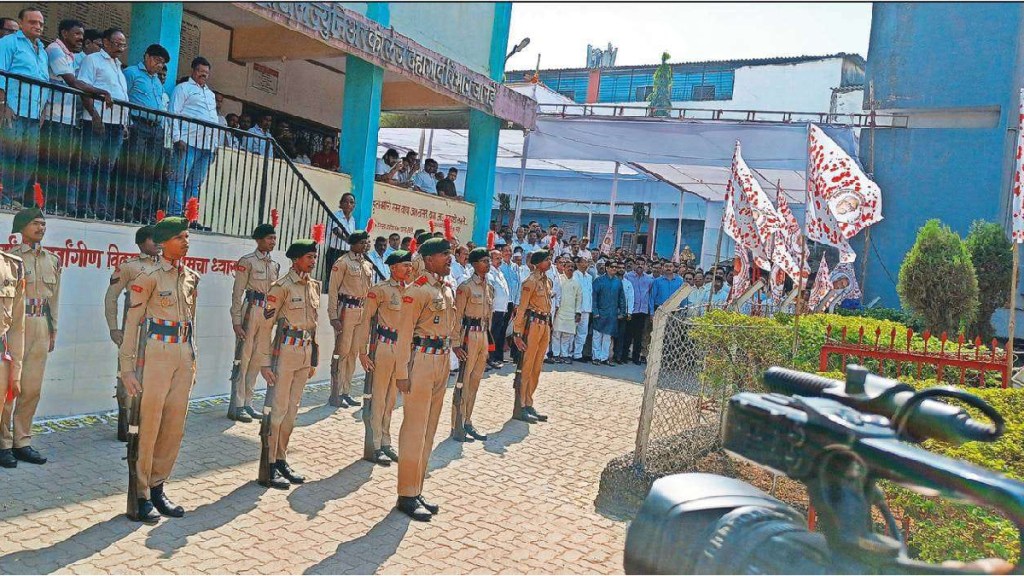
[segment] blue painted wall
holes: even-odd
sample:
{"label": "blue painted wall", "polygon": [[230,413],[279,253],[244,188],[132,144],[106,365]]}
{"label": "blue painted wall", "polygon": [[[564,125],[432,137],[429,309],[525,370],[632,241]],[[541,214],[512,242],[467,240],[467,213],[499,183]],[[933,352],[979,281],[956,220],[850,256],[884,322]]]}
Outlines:
{"label": "blue painted wall", "polygon": [[[873,253],[868,255],[867,301],[879,295],[884,306],[899,306],[895,285],[902,260],[913,244],[918,229],[930,218],[938,218],[965,236],[973,220],[984,219],[1005,223],[1014,142],[1007,130],[1016,128],[1017,91],[1020,81],[1018,66],[1021,32],[1022,5],[1009,3],[975,4],[874,3],[866,82],[872,82],[879,109],[936,109],[998,105],[1001,117],[994,128],[876,129],[874,176],[882,191],[884,220],[872,228]],[[861,134],[861,159],[869,167],[870,150],[868,133]],[[860,257],[865,258],[862,233],[852,242]]]}
{"label": "blue painted wall", "polygon": [[[167,65],[169,71],[178,70],[178,62],[180,49],[183,6],[181,2],[134,2],[132,6],[127,65],[131,66],[141,62],[148,46],[158,43],[167,50],[171,58]],[[173,91],[176,79],[174,74],[168,74],[164,87],[168,94]],[[52,33],[56,34],[57,22],[50,24]]]}

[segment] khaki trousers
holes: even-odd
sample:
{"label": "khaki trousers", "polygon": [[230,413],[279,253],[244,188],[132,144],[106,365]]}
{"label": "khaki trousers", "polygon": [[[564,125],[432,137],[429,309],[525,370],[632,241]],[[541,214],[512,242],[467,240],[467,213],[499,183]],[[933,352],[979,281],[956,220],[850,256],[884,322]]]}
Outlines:
{"label": "khaki trousers", "polygon": [[367,331],[362,329],[364,309],[360,308],[344,308],[342,315],[342,330],[337,339],[335,353],[339,358],[336,381],[340,390],[332,390],[332,395],[343,394],[351,394],[351,382],[360,350],[365,350],[367,342]]}
{"label": "khaki trousers", "polygon": [[192,343],[168,343],[151,339],[147,341],[141,380],[143,391],[140,404],[139,455],[136,468],[140,497],[150,498],[150,488],[164,483],[170,475],[178,456],[184,430],[190,393],[195,381],[196,368]]}
{"label": "khaki trousers", "polygon": [[15,398],[12,403],[5,405],[0,420],[0,448],[7,449],[31,446],[31,425],[39,402],[46,364],[49,353],[49,326],[46,316],[27,316],[25,320],[25,345],[20,395]]}
{"label": "khaki trousers", "polygon": [[550,326],[544,321],[534,321],[529,324],[526,333],[526,349],[523,360],[522,369],[522,380],[520,390],[520,400],[524,407],[533,406],[533,396],[538,385],[543,363],[549,344],[551,333]]}
{"label": "khaki trousers", "polygon": [[410,371],[411,392],[404,395],[403,420],[400,432],[397,492],[399,496],[410,497],[419,496],[422,492],[424,479],[443,402],[450,370],[448,354],[427,354],[414,351]]}
{"label": "khaki trousers", "polygon": [[397,399],[396,373],[397,359],[397,344],[379,342],[374,355],[374,368],[371,393],[372,397],[371,424],[373,446],[375,450],[385,446],[391,446],[390,426],[392,415]]}
{"label": "khaki trousers", "polygon": [[277,382],[273,387],[273,402],[272,406],[269,457],[269,463],[287,459],[287,450],[305,385],[308,379],[311,365],[312,346],[295,346],[282,344],[276,371]]}
{"label": "khaki trousers", "polygon": [[4,361],[0,361],[0,414],[5,413],[7,406],[6,402],[7,394],[10,383],[10,362]]}
{"label": "khaki trousers", "polygon": [[[485,371],[488,354],[487,348],[488,346],[486,332],[470,331],[467,335],[467,341],[466,345],[467,355],[463,368],[462,399],[461,403],[464,425],[472,424],[472,414],[481,379]],[[453,403],[452,412],[452,430],[456,425],[456,407]]]}
{"label": "khaki trousers", "polygon": [[248,311],[248,317],[246,325],[246,338],[243,342],[240,354],[240,367],[239,381],[240,385],[236,387],[233,405],[241,408],[252,405],[256,381],[261,369],[259,356],[255,354],[257,343],[263,339],[270,339],[273,326],[273,319],[266,319],[263,314],[264,308],[252,305]]}

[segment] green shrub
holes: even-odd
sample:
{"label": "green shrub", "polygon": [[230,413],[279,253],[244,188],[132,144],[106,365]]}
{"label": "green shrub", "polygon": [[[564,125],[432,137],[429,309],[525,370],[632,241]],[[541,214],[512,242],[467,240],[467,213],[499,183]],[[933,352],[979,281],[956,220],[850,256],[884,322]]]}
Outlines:
{"label": "green shrub", "polygon": [[835,313],[842,316],[860,317],[878,320],[885,320],[901,324],[907,327],[913,328],[916,332],[920,332],[924,330],[924,323],[923,319],[911,313],[899,309],[889,308],[870,308],[850,309],[837,307]]}
{"label": "green shrub", "polygon": [[711,386],[713,390],[729,393],[742,390],[763,391],[763,374],[769,367],[788,365],[793,335],[788,328],[769,318],[753,317],[729,311],[716,310],[696,319],[689,335],[706,353],[704,369],[701,376],[706,384]]}
{"label": "green shrub", "polygon": [[1007,306],[1012,272],[1012,245],[1001,225],[978,220],[974,222],[965,242],[976,272],[979,292],[979,305],[977,318],[971,333],[980,335],[984,340],[989,340],[994,332],[990,319],[996,309]]}
{"label": "green shrub", "polygon": [[978,311],[978,283],[970,255],[960,237],[947,226],[942,225],[938,219],[931,219],[920,229],[914,245],[904,260],[899,273],[897,289],[903,307],[910,310],[924,318],[925,326],[937,334],[944,331],[953,334],[964,330],[973,323]]}

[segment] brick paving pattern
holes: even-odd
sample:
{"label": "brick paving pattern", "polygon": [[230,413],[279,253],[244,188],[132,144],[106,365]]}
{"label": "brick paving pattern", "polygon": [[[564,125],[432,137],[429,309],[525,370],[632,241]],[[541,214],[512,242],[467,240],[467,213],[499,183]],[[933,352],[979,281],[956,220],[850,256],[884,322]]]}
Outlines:
{"label": "brick paving pattern", "polygon": [[[355,411],[327,407],[323,385],[307,390],[292,440],[290,462],[308,481],[287,491],[262,488],[254,482],[259,454],[258,423],[242,424],[224,419],[224,406],[203,403],[190,414],[183,448],[167,492],[188,511],[184,519],[164,519],[156,527],[132,523],[123,516],[126,478],[123,444],[116,441],[110,420],[36,436],[35,444],[51,461],[40,468],[22,463],[14,470],[0,469],[0,573],[382,573],[621,573],[626,523],[603,515],[594,506],[600,474],[609,460],[633,449],[642,391],[639,367],[600,368],[575,364],[570,367],[546,366],[537,395],[538,407],[552,418],[548,423],[531,425],[509,420],[512,400],[511,368],[488,374],[482,383],[474,416],[478,430],[491,434],[489,441],[460,444],[447,439],[451,394],[449,389],[424,494],[443,508],[431,523],[415,523],[393,510],[397,467],[381,468],[362,460],[363,425]],[[396,442],[402,418],[398,408],[392,424]]]}

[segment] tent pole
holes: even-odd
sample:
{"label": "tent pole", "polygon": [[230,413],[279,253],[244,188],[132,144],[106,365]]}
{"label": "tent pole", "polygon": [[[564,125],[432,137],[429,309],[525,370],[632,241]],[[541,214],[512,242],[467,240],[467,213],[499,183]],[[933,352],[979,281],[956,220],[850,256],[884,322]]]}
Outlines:
{"label": "tent pole", "polygon": [[712,283],[709,288],[708,309],[709,310],[712,303],[712,298],[714,294],[714,282],[717,275],[717,266],[720,259],[722,240],[723,240],[725,211],[723,209],[723,219],[721,223],[717,239],[715,259],[711,266],[712,274]]}
{"label": "tent pole", "polygon": [[427,143],[426,157],[429,158],[432,156],[432,144],[434,136],[434,130],[435,129],[431,128],[429,134],[428,145]]}
{"label": "tent pole", "polygon": [[1010,289],[1009,320],[1007,346],[1007,376],[1003,386],[1008,386],[1010,381],[1013,376],[1014,360],[1013,356],[1016,325],[1016,309],[1017,283],[1019,271],[1019,253],[1020,251],[1018,243],[1014,240],[1011,245],[1013,251],[1011,285]]}
{"label": "tent pole", "polygon": [[522,151],[521,168],[519,183],[515,205],[513,224],[513,229],[520,227],[522,204],[522,200],[525,186],[526,170],[529,146],[530,133],[528,131],[525,137]]}
{"label": "tent pole", "polygon": [[[868,92],[869,108],[870,112],[869,116],[870,120],[869,131],[869,153],[868,160],[869,166],[868,170],[873,180],[875,178],[874,171],[875,143],[875,126],[876,122],[875,113],[875,103],[873,89],[873,81],[869,81]],[[862,261],[861,280],[861,304],[862,306],[865,298],[867,282],[867,270],[871,244],[871,226],[865,230],[864,247],[864,260]]]}
{"label": "tent pole", "polygon": [[615,203],[617,195],[618,179],[619,177],[620,163],[615,161],[615,167],[613,176],[609,212],[609,220],[608,225],[610,230],[612,228],[616,209]]}
{"label": "tent pole", "polygon": [[418,149],[418,157],[422,163],[425,161],[424,152],[426,136],[426,130],[421,128],[421,132]]}
{"label": "tent pole", "polygon": [[586,234],[587,238],[592,242],[593,238],[592,237],[592,228],[593,206],[592,202],[588,204],[588,214]]}
{"label": "tent pole", "polygon": [[654,248],[656,240],[657,228],[657,219],[652,217],[651,222],[649,240],[648,248],[647,253],[648,257],[654,256]]}
{"label": "tent pole", "polygon": [[684,205],[685,193],[680,190],[680,196],[678,208],[677,226],[676,233],[676,245],[673,259],[676,264],[680,263],[682,243],[682,238],[681,234],[682,230],[682,223],[684,211]]}
{"label": "tent pole", "polygon": [[807,140],[805,146],[807,153],[807,159],[805,169],[805,189],[804,232],[801,236],[801,264],[799,274],[800,278],[796,282],[798,293],[794,313],[793,324],[794,328],[792,350],[792,358],[796,358],[798,351],[799,325],[800,313],[803,302],[803,298],[804,292],[803,288],[804,284],[802,276],[808,258],[807,249],[807,228],[808,208],[810,204],[811,184],[812,186],[811,175],[810,136],[810,131],[811,123],[807,124]]}

